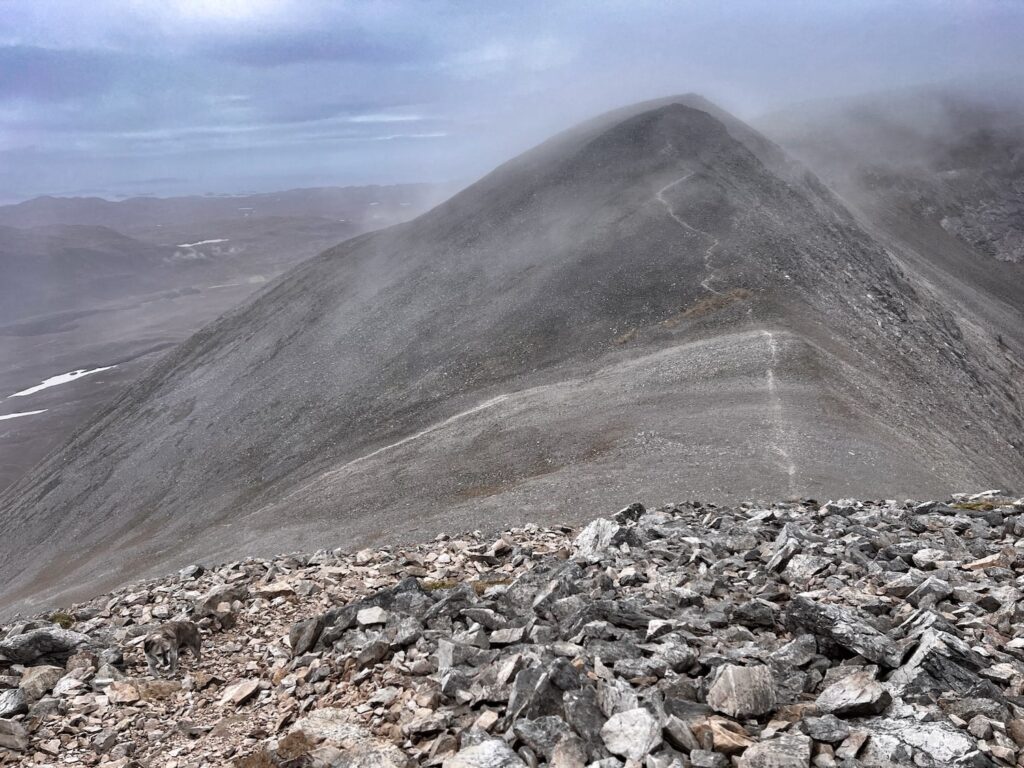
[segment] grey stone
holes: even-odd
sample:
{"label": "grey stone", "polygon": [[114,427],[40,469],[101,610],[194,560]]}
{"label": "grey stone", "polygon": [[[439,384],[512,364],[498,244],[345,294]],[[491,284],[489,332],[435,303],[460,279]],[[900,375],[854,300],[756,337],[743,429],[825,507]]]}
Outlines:
{"label": "grey stone", "polygon": [[693,768],[728,768],[729,761],[726,755],[712,751],[703,749],[699,749],[691,752],[689,756],[691,764]]}
{"label": "grey stone", "polygon": [[442,768],[516,768],[525,767],[526,763],[503,741],[496,739],[490,739],[464,748],[457,753],[445,759],[442,764]]}
{"label": "grey stone", "polygon": [[812,742],[808,737],[801,734],[793,733],[778,736],[774,738],[756,743],[744,751],[738,762],[738,768],[808,768],[810,762]]}
{"label": "grey stone", "polygon": [[289,640],[293,657],[300,656],[308,652],[314,648],[325,626],[325,621],[322,615],[293,624],[289,632]]}
{"label": "grey stone", "polygon": [[27,713],[29,704],[26,700],[24,692],[19,688],[0,691],[0,718],[9,718],[15,715]]}
{"label": "grey stone", "polygon": [[513,730],[516,736],[536,753],[549,760],[555,748],[563,739],[571,734],[571,730],[567,723],[560,717],[552,715],[530,720],[526,719],[517,720],[513,725]]}
{"label": "grey stone", "polygon": [[879,714],[885,710],[893,700],[891,694],[866,671],[857,671],[841,679],[828,687],[818,696],[816,703],[820,712],[843,716],[852,717]]}
{"label": "grey stone", "polygon": [[602,557],[620,531],[620,526],[612,520],[600,518],[588,524],[578,535],[573,543],[574,555],[584,562],[595,562]]}
{"label": "grey stone", "polygon": [[27,731],[21,723],[8,719],[0,718],[0,748],[5,748],[17,752],[23,752],[27,750],[29,742],[29,736]]}
{"label": "grey stone", "polygon": [[775,685],[770,669],[763,665],[744,667],[729,664],[721,668],[708,692],[707,704],[717,711],[738,719],[761,716],[774,710],[777,705]]}
{"label": "grey stone", "polygon": [[64,668],[46,665],[41,665],[27,668],[22,676],[19,686],[23,693],[27,704],[31,705],[50,692],[55,684],[64,674]]}
{"label": "grey stone", "polygon": [[847,738],[850,734],[850,727],[843,721],[832,714],[826,714],[819,717],[808,717],[801,721],[801,725],[805,733],[811,738],[816,741],[832,744],[838,744]]}
{"label": "grey stone", "polygon": [[661,725],[649,711],[643,708],[637,708],[613,715],[604,725],[601,730],[601,736],[605,746],[610,753],[632,760],[641,760],[662,742]]}
{"label": "grey stone", "polygon": [[90,643],[90,636],[81,633],[64,629],[54,625],[35,629],[8,637],[0,642],[0,653],[11,661],[28,664],[44,657],[65,658],[78,649]]}

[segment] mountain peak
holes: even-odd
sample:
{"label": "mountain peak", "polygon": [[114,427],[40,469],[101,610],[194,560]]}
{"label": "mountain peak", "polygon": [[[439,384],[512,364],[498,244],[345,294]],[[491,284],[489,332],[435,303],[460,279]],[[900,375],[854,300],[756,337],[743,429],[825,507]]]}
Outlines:
{"label": "mountain peak", "polygon": [[[714,106],[671,99],[618,110],[582,124],[515,158],[437,208],[406,224],[354,238],[295,269],[176,349],[67,445],[0,496],[0,525],[9,539],[0,571],[8,602],[91,589],[228,551],[252,554],[294,549],[343,529],[347,544],[360,545],[389,531],[403,539],[459,528],[586,514],[586,508],[648,496],[712,496],[729,487],[738,495],[864,495],[883,487],[902,497],[925,495],[952,482],[1001,486],[1019,473],[1019,455],[996,446],[977,425],[996,424],[988,395],[999,387],[984,367],[966,369],[964,343],[937,302],[914,290],[886,250],[824,188],[796,172],[780,149]],[[76,551],[73,568],[45,569],[51,551]]]}

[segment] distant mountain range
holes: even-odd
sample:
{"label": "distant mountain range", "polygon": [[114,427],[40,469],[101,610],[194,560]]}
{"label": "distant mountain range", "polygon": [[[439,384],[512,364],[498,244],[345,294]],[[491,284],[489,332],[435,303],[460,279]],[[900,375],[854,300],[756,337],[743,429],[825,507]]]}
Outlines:
{"label": "distant mountain range", "polygon": [[398,185],[309,188],[248,195],[210,195],[163,198],[139,196],[116,202],[94,197],[41,197],[17,204],[0,207],[0,225],[28,227],[56,224],[75,224],[103,226],[129,233],[154,227],[176,227],[206,221],[274,217],[324,218],[333,220],[344,219],[356,229],[365,232],[367,222],[375,221],[389,223],[395,218],[408,218],[408,212],[400,209],[422,210],[426,206],[438,202],[454,189],[424,183]]}
{"label": "distant mountain range", "polygon": [[1024,480],[1024,274],[1017,264],[981,256],[971,241],[910,205],[894,222],[859,199],[845,202],[781,147],[699,97],[684,95],[611,112],[552,138],[410,222],[352,238],[291,270],[164,356],[59,449],[0,495],[0,527],[8,531],[0,553],[0,600],[9,607],[91,591],[201,558],[414,539],[453,529],[501,527],[523,520],[578,520],[614,504],[642,499],[868,495],[937,496],[959,487],[1020,486]]}
{"label": "distant mountain range", "polygon": [[[414,217],[450,192],[444,188],[425,185],[294,190],[275,194],[235,197],[143,198],[114,202],[93,198],[42,198],[0,208],[0,406],[0,488],[11,483],[117,395],[163,353],[293,265],[355,235]],[[55,376],[82,369],[111,367],[102,374],[14,400],[5,397]]]}

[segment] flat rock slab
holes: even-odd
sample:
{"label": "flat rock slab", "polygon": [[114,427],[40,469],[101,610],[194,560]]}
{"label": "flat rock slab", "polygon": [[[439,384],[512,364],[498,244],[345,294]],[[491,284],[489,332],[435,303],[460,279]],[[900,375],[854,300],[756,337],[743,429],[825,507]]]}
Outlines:
{"label": "flat rock slab", "polygon": [[226,687],[219,701],[220,707],[231,705],[238,706],[244,703],[257,693],[259,689],[259,680],[243,680],[230,685]]}

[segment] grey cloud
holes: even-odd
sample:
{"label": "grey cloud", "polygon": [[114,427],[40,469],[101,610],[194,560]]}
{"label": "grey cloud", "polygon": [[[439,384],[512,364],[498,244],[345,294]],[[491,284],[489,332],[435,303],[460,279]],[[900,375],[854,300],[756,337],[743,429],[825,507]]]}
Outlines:
{"label": "grey cloud", "polygon": [[257,67],[275,67],[311,62],[357,62],[365,65],[422,62],[430,55],[430,47],[419,40],[400,40],[373,34],[366,29],[349,27],[338,29],[318,29],[233,39],[218,38],[203,43],[200,49],[207,56],[232,63]]}
{"label": "grey cloud", "polygon": [[118,58],[106,54],[77,50],[54,50],[31,46],[14,45],[0,47],[0,100],[15,98],[37,101],[50,102],[84,98],[107,90],[116,79],[118,70]]}

